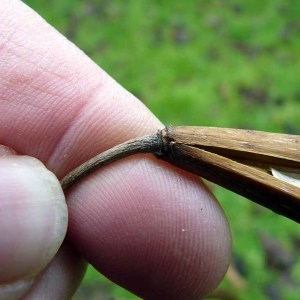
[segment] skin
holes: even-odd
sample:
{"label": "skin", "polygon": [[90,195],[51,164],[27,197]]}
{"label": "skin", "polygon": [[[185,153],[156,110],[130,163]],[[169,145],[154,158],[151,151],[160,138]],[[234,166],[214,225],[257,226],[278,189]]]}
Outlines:
{"label": "skin", "polygon": [[231,242],[227,221],[218,203],[199,179],[148,155],[139,155],[119,161],[92,174],[73,187],[66,195],[67,206],[58,180],[79,164],[108,148],[134,137],[154,133],[164,125],[138,100],[123,88],[72,44],[57,32],[33,11],[17,0],[3,0],[0,4],[0,142],[0,190],[0,295],[7,295],[6,299],[69,299],[76,289],[85,271],[85,260],[111,279],[144,299],[199,299],[216,287],[226,271],[230,260]]}

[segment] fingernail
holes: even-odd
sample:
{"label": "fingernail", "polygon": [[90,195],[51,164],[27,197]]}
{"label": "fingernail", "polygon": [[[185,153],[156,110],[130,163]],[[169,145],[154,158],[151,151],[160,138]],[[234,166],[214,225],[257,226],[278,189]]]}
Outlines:
{"label": "fingernail", "polygon": [[0,284],[0,300],[10,300],[21,299],[21,298],[25,293],[29,291],[35,280],[31,279],[25,279],[27,280],[22,280],[15,282],[11,284]]}
{"label": "fingernail", "polygon": [[62,243],[66,233],[67,225],[67,208],[64,195],[59,182],[55,175],[45,168],[43,164],[34,158],[25,156],[6,156],[0,158],[0,283],[7,284],[34,277],[41,272],[54,256]]}

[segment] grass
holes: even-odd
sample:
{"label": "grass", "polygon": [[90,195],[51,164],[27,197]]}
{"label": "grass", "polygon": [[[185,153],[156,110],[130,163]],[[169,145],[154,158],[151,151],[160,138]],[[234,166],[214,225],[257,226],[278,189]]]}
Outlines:
{"label": "grass", "polygon": [[[239,1],[203,0],[186,2],[174,1],[134,1],[58,0],[48,1],[26,0],[28,4],[84,51],[123,86],[138,97],[166,124],[198,125],[247,128],[299,134],[300,89],[299,85],[300,71],[299,49],[300,45],[300,4],[296,1]],[[241,299],[297,299],[300,292],[299,280],[300,276],[298,228],[296,224],[261,208],[223,189],[214,187],[214,191],[228,217],[232,231],[234,257],[239,261],[238,270],[245,270],[243,275],[247,283],[245,289],[237,293]],[[132,295],[113,285],[90,269],[85,278],[83,287],[96,283],[114,299],[138,299]],[[270,253],[266,244],[275,242],[281,247],[280,253],[292,255],[294,261],[292,266],[274,266],[270,262],[275,254]],[[226,279],[222,284],[225,288],[234,289]],[[280,298],[272,297],[273,292]]]}

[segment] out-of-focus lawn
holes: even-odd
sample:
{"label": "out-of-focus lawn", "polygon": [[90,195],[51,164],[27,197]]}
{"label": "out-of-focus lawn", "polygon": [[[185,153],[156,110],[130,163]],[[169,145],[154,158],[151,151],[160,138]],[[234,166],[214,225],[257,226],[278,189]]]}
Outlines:
{"label": "out-of-focus lawn", "polygon": [[[255,1],[251,0],[237,1],[206,0],[192,1],[167,1],[75,0],[26,0],[25,2],[39,13],[49,22],[82,49],[114,78],[139,98],[166,124],[173,124],[235,127],[300,134],[300,1]],[[233,255],[235,267],[246,282],[245,288],[239,289],[227,278],[221,285],[230,290],[241,299],[300,299],[300,265],[299,258],[300,242],[299,225],[272,213],[226,190],[213,186],[213,190],[227,214],[233,235]],[[90,269],[79,292],[74,299],[100,299],[138,299],[132,295],[113,285]]]}

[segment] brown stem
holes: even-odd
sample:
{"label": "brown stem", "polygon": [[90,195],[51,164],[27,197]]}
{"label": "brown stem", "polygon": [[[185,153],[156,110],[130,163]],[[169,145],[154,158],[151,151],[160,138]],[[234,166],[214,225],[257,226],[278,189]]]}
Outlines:
{"label": "brown stem", "polygon": [[76,168],[66,175],[60,182],[62,187],[65,192],[74,184],[79,180],[90,173],[95,170],[119,159],[124,158],[131,155],[141,153],[156,153],[158,154],[162,151],[163,143],[161,136],[160,130],[156,135],[146,136],[141,137],[127,141],[108,150],[97,155]]}

